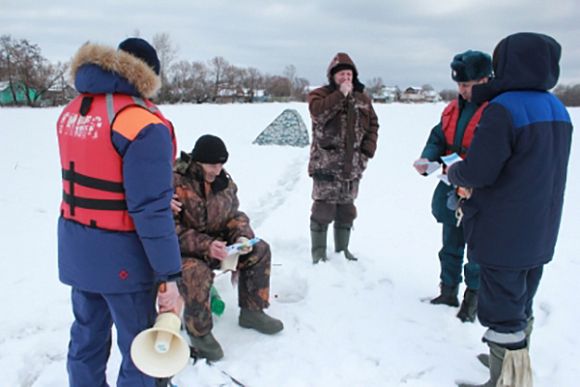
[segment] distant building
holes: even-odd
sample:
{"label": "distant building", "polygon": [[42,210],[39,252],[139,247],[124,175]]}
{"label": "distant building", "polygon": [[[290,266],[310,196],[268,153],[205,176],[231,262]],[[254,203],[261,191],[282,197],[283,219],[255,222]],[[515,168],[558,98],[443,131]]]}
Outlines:
{"label": "distant building", "polygon": [[432,102],[430,103],[440,102],[442,99],[439,93],[438,93],[434,90],[426,90],[428,91],[424,91],[425,101],[426,102]]}
{"label": "distant building", "polygon": [[218,103],[240,103],[265,102],[269,102],[270,98],[263,89],[251,89],[239,87],[235,87],[231,88],[221,88],[218,92],[215,102]]}
{"label": "distant building", "polygon": [[379,91],[371,94],[371,98],[373,102],[378,103],[390,103],[398,101],[401,94],[400,89],[396,86],[382,86]]}
{"label": "distant building", "polygon": [[271,100],[264,89],[252,89],[244,88],[243,90],[245,97],[245,101],[248,102],[256,103],[265,102],[270,102]]}
{"label": "distant building", "polygon": [[433,102],[437,102],[441,101],[441,97],[436,91],[432,90],[424,90],[423,88],[411,86],[406,89],[401,93],[400,98],[400,102],[414,103]]}
{"label": "distant building", "polygon": [[241,87],[239,88],[232,87],[230,88],[224,88],[219,89],[216,96],[215,101],[217,103],[228,103],[241,102],[245,102],[245,96],[243,91]]}
{"label": "distant building", "polygon": [[[6,81],[0,81],[0,105],[4,106],[7,105],[24,105],[28,104],[28,100],[26,96],[26,88],[24,84],[19,81],[12,84],[12,87],[10,87],[10,82]],[[29,88],[28,93],[29,99],[33,101],[36,100],[38,94],[35,89]]]}
{"label": "distant building", "polygon": [[77,96],[78,92],[65,81],[63,76],[61,78],[54,83],[42,96],[41,106],[58,106],[66,104]]}

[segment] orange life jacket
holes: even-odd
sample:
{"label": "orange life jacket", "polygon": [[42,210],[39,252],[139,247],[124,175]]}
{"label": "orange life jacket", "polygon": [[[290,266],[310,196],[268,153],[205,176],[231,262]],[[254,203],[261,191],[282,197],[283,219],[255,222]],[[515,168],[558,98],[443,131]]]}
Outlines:
{"label": "orange life jacket", "polygon": [[458,153],[463,158],[464,158],[474,136],[475,130],[481,118],[483,111],[489,102],[482,103],[475,112],[466,126],[463,137],[461,142],[461,146],[456,146],[454,143],[460,111],[457,98],[447,105],[442,114],[441,123],[442,121],[442,128],[445,138],[447,146],[446,154],[450,154],[454,152]]}
{"label": "orange life jacket", "polygon": [[127,210],[126,198],[123,185],[122,158],[113,145],[111,128],[116,117],[123,110],[132,106],[139,106],[147,110],[160,119],[170,132],[173,144],[173,159],[175,159],[176,149],[174,130],[171,122],[166,119],[152,102],[140,98],[119,94],[102,94],[96,95],[82,94],[69,103],[60,116],[57,123],[57,131],[59,144],[63,186],[63,197],[60,208],[62,217],[88,226],[117,231],[135,231],[135,226]]}

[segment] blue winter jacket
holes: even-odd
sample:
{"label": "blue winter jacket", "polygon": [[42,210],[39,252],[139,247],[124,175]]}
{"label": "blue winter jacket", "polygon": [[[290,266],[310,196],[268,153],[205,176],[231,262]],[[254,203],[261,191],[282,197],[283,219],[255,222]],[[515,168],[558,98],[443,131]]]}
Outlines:
{"label": "blue winter jacket", "polygon": [[[111,142],[123,159],[124,185],[128,210],[135,224],[136,232],[116,232],[89,227],[61,217],[58,223],[58,242],[59,276],[62,282],[82,290],[100,293],[125,293],[151,289],[155,282],[176,278],[180,275],[181,259],[170,206],[173,191],[172,180],[172,141],[169,130],[161,124],[150,124],[140,130],[138,134],[132,141],[113,131]],[[76,88],[79,92],[96,94],[115,93],[148,97],[155,84],[150,77],[156,74],[151,69],[136,71],[130,64],[109,60],[116,56],[105,47],[89,47],[89,55],[78,55],[73,61]]]}
{"label": "blue winter jacket", "polygon": [[571,147],[572,125],[566,109],[558,99],[547,91],[556,84],[559,73],[560,46],[555,40],[544,35],[529,33],[520,33],[508,37],[499,43],[494,53],[494,69],[496,77],[487,84],[473,87],[473,99],[477,102],[489,100],[465,160],[452,166],[448,171],[449,180],[455,185],[474,188],[472,197],[463,205],[463,223],[469,259],[492,268],[515,269],[527,269],[549,262],[553,256],[561,219],[568,162]]}

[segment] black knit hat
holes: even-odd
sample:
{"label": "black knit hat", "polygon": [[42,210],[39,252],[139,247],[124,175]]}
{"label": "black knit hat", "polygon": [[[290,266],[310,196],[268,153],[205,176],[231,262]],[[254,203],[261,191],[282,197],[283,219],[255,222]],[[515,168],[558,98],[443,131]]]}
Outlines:
{"label": "black knit hat", "polygon": [[158,76],[160,72],[160,62],[155,49],[148,42],[143,39],[139,38],[128,38],[119,44],[118,49],[126,52],[142,60],[150,67],[154,70]]}
{"label": "black knit hat", "polygon": [[466,82],[474,80],[478,80],[485,77],[491,77],[492,73],[492,61],[490,55],[479,51],[469,50],[456,55],[450,65],[452,70],[451,74],[454,81],[459,82]]}
{"label": "black knit hat", "polygon": [[208,164],[224,164],[228,159],[229,154],[223,141],[219,137],[207,134],[200,137],[196,142],[191,154],[192,160],[198,162]]}

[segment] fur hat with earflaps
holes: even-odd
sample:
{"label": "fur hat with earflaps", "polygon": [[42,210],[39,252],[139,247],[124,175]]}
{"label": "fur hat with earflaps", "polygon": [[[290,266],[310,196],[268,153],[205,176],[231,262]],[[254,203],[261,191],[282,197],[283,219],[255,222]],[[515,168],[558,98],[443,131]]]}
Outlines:
{"label": "fur hat with earflaps", "polygon": [[482,79],[483,77],[492,77],[492,63],[491,56],[480,51],[467,50],[465,52],[455,55],[450,65],[452,70],[451,74],[454,81],[459,82],[465,82]]}

